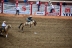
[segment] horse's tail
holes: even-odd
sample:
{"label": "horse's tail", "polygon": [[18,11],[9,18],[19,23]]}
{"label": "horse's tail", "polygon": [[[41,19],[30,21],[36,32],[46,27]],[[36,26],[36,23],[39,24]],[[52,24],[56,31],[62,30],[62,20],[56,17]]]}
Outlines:
{"label": "horse's tail", "polygon": [[36,26],[37,22],[35,20],[34,22],[34,26]]}
{"label": "horse's tail", "polygon": [[18,28],[20,29],[20,28],[23,23],[20,23],[20,24]]}

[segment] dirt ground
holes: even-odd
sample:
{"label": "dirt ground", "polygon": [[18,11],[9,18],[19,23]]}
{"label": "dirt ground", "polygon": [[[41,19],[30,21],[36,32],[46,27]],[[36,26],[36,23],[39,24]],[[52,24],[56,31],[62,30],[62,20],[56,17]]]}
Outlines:
{"label": "dirt ground", "polygon": [[25,26],[24,29],[24,31],[22,32],[19,31],[18,27],[21,22],[25,22],[26,21],[26,17],[13,17],[15,16],[11,17],[0,16],[0,26],[2,22],[2,21],[6,20],[7,22],[7,24],[11,24],[12,26],[12,27],[9,31],[8,38],[5,38],[5,36],[0,36],[0,48],[72,48],[72,19],[56,19],[52,18],[54,19],[50,18],[34,18],[37,22],[37,26],[33,26],[30,28],[29,26]]}

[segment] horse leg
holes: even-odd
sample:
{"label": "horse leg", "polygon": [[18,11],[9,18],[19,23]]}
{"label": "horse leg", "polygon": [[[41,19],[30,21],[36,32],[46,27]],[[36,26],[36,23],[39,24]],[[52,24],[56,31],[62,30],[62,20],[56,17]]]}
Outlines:
{"label": "horse leg", "polygon": [[24,26],[23,25],[21,30],[23,31]]}
{"label": "horse leg", "polygon": [[37,22],[36,24],[36,20],[34,23],[34,26],[36,26]]}
{"label": "horse leg", "polygon": [[6,32],[6,39],[8,36],[8,32]]}
{"label": "horse leg", "polygon": [[18,28],[20,29],[20,28],[23,23],[21,23]]}
{"label": "horse leg", "polygon": [[8,36],[8,34],[6,34],[6,39]]}
{"label": "horse leg", "polygon": [[0,34],[3,35],[3,31],[1,30],[0,29]]}
{"label": "horse leg", "polygon": [[2,31],[1,34],[2,35],[3,35]]}
{"label": "horse leg", "polygon": [[31,23],[30,26],[31,28]]}

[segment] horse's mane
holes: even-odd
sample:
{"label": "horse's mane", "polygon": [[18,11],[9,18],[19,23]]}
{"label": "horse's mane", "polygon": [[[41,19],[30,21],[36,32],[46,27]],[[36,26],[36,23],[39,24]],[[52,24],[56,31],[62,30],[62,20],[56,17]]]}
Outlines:
{"label": "horse's mane", "polygon": [[5,29],[8,28],[8,25],[6,25]]}
{"label": "horse's mane", "polygon": [[11,27],[10,23],[9,25],[6,25],[5,29],[8,29],[6,28]]}

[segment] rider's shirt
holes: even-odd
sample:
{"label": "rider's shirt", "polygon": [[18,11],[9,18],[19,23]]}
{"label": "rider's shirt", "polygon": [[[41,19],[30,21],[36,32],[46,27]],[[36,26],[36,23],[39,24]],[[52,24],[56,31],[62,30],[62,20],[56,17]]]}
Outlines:
{"label": "rider's shirt", "polygon": [[2,26],[6,26],[6,25],[3,21]]}
{"label": "rider's shirt", "polygon": [[27,18],[30,20],[31,20],[32,17]]}

